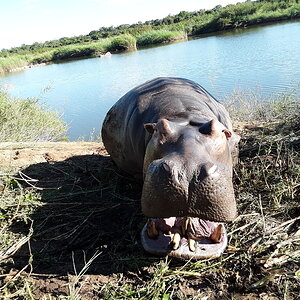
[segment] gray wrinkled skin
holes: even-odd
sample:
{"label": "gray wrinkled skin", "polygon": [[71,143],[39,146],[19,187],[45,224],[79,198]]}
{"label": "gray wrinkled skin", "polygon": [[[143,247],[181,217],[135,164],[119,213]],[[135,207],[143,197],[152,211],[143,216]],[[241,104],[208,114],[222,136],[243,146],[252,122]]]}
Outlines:
{"label": "gray wrinkled skin", "polygon": [[142,206],[143,213],[148,217],[161,218],[186,216],[197,217],[208,220],[221,222],[233,220],[236,215],[236,206],[232,183],[232,161],[237,158],[239,136],[233,132],[231,122],[228,114],[224,107],[199,85],[189,80],[177,78],[156,78],[137,87],[125,94],[109,111],[104,121],[102,129],[102,136],[106,149],[119,167],[139,179],[143,179]]}

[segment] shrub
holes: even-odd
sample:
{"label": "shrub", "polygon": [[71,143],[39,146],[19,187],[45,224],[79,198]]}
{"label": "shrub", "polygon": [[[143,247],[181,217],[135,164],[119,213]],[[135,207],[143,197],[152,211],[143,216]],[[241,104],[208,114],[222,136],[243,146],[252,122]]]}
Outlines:
{"label": "shrub", "polygon": [[91,56],[94,54],[95,50],[91,47],[88,45],[71,45],[67,46],[61,47],[54,51],[53,56],[53,60],[60,60],[74,58],[82,57]]}
{"label": "shrub", "polygon": [[163,30],[153,30],[146,32],[142,34],[137,37],[137,46],[144,46],[154,44],[165,43],[174,41],[179,40],[186,39],[187,37],[186,33],[182,31],[173,31],[165,30],[161,29]]}
{"label": "shrub", "polygon": [[49,51],[38,54],[31,59],[30,64],[38,64],[50,62],[53,60],[53,55],[54,51],[52,50],[53,51]]}
{"label": "shrub", "polygon": [[48,110],[40,104],[38,99],[28,99],[24,100],[10,97],[6,92],[0,92],[0,142],[25,142],[48,141],[55,141],[66,132],[66,126],[62,120],[61,120],[56,112],[50,111]]}
{"label": "shrub", "polygon": [[114,52],[132,50],[136,50],[136,40],[133,36],[128,34],[123,34],[125,35],[121,35],[114,37],[110,38],[110,43],[108,46],[108,47],[107,51]]}
{"label": "shrub", "polygon": [[17,68],[26,66],[27,64],[28,66],[28,61],[25,56],[21,55],[12,55],[14,56],[6,57],[0,57],[0,74],[3,74]]}
{"label": "shrub", "polygon": [[205,22],[198,24],[195,25],[192,30],[192,35],[196,35],[213,32],[215,31],[222,30],[225,22],[227,23],[232,22],[230,18],[227,18],[225,21],[225,18],[221,18],[219,22],[219,18],[215,17],[208,20]]}

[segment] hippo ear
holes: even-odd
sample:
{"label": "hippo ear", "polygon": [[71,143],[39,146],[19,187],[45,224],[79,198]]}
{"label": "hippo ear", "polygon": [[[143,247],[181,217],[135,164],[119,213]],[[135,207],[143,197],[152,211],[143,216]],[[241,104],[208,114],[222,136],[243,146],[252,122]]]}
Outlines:
{"label": "hippo ear", "polygon": [[144,123],[144,128],[150,133],[152,134],[154,131],[156,124],[157,123],[146,123],[145,125]]}
{"label": "hippo ear", "polygon": [[229,140],[230,139],[232,135],[231,131],[229,131],[229,130],[225,128],[225,129],[222,130],[222,133],[223,131],[225,135],[227,140]]}
{"label": "hippo ear", "polygon": [[170,134],[172,133],[172,129],[171,129],[169,121],[166,119],[161,119],[157,124],[158,132],[159,130],[160,134],[165,136]]}
{"label": "hippo ear", "polygon": [[231,131],[230,131],[221,123],[216,119],[213,119],[209,122],[211,122],[211,135],[214,136],[218,137],[219,136],[223,133],[225,134],[227,140],[229,140],[230,139],[232,135]]}

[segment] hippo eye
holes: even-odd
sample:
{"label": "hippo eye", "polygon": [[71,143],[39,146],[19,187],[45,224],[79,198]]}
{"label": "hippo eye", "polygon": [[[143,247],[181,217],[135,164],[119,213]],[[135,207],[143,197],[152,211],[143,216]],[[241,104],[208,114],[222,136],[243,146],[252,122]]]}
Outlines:
{"label": "hippo eye", "polygon": [[189,124],[192,126],[200,127],[199,126],[201,127],[204,123],[196,120],[195,120],[190,120]]}
{"label": "hippo eye", "polygon": [[199,128],[199,132],[203,134],[207,135],[211,134],[211,128],[210,123],[203,123]]}

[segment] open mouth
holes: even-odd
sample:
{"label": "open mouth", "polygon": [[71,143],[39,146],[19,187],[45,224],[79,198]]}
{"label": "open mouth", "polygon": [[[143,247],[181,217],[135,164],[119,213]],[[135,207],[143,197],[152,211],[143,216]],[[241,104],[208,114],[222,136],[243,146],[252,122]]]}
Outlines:
{"label": "open mouth", "polygon": [[149,219],[147,223],[142,230],[141,235],[141,241],[144,248],[147,252],[157,255],[166,255],[182,259],[201,259],[213,257],[219,257],[224,251],[227,245],[227,236],[225,228],[222,223],[214,222],[194,217],[172,217],[168,218],[155,218]]}

